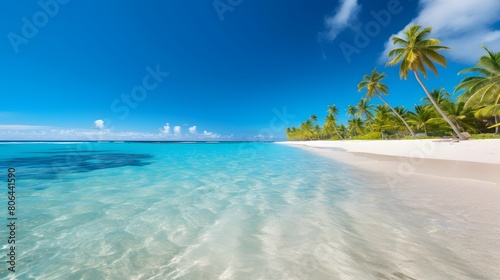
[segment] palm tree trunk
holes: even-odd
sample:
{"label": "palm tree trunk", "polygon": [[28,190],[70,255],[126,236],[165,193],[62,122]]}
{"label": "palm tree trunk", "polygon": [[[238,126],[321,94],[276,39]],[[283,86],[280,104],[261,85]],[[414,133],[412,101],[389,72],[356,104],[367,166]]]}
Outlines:
{"label": "palm tree trunk", "polygon": [[376,95],[384,102],[384,104],[388,106],[393,112],[404,124],[408,130],[411,134],[414,139],[417,139],[417,137],[416,135],[404,119],[386,102],[378,92],[379,91],[375,90]]}
{"label": "palm tree trunk", "polygon": [[[495,134],[498,134],[496,135],[500,134],[500,126],[497,126],[495,129]],[[494,117],[495,117],[495,124],[498,124],[499,122],[499,117],[497,113]]]}
{"label": "palm tree trunk", "polygon": [[413,71],[416,78],[419,83],[424,90],[429,99],[436,109],[445,120],[451,127],[460,140],[466,140],[467,138],[462,135],[458,129],[448,117],[441,109],[438,105],[425,86],[421,80],[419,76],[417,71]]}
{"label": "palm tree trunk", "polygon": [[334,129],[336,133],[339,137],[341,140],[345,140],[338,131],[335,125],[334,128]]}
{"label": "palm tree trunk", "polygon": [[[337,129],[336,122],[337,121],[334,121],[333,125],[334,130],[337,135],[338,135],[341,140],[345,140],[338,131]],[[334,120],[335,120],[335,117],[332,115]]]}

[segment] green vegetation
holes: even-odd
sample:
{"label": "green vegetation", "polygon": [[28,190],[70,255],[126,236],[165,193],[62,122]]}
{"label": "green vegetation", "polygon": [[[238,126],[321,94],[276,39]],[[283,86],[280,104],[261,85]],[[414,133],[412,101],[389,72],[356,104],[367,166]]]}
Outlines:
{"label": "green vegetation", "polygon": [[494,53],[483,47],[486,51],[487,55],[481,57],[475,67],[465,69],[458,73],[460,74],[467,73],[477,73],[480,75],[464,78],[456,88],[455,92],[465,89],[465,93],[461,96],[461,100],[464,104],[464,109],[474,111],[477,118],[494,118],[494,124],[490,127],[495,127],[495,133],[500,135],[500,125],[499,121],[500,105],[500,52]]}
{"label": "green vegetation", "polygon": [[[429,91],[421,80],[419,72],[427,79],[427,70],[431,70],[437,77],[438,72],[434,63],[446,67],[446,58],[437,51],[450,49],[441,45],[438,39],[428,38],[432,30],[430,26],[424,29],[418,25],[411,25],[404,33],[404,38],[394,36],[392,40],[396,47],[388,53],[390,61],[386,65],[393,65],[400,64],[399,77],[407,80],[408,72],[412,72],[426,94],[421,100],[423,104],[414,106],[413,110],[408,110],[403,107],[391,107],[382,96],[389,94],[389,87],[381,82],[386,76],[375,69],[369,74],[364,75],[358,86],[358,92],[366,91],[366,97],[361,99],[357,105],[347,105],[346,114],[349,118],[346,126],[337,123],[338,108],[334,105],[328,106],[327,114],[323,126],[319,125],[317,116],[313,115],[297,127],[286,128],[286,132],[288,140],[315,140],[326,139],[337,140],[342,139],[363,140],[386,139],[415,139],[447,137],[451,136],[465,139],[464,132],[471,134],[471,138],[480,139],[500,138],[500,52],[494,53],[485,48],[486,54],[480,58],[478,63],[473,67],[462,70],[458,74],[472,74],[476,75],[464,78],[455,88],[454,92],[459,94],[457,100],[452,99],[450,93],[443,88]],[[375,96],[385,104],[376,106],[368,102]]]}
{"label": "green vegetation", "polygon": [[386,77],[386,75],[382,73],[378,73],[375,68],[370,75],[364,75],[363,80],[358,85],[358,91],[361,91],[366,88],[367,98],[370,99],[375,95],[403,122],[405,126],[414,138],[416,138],[415,134],[408,124],[400,114],[386,102],[383,98],[380,93],[387,95],[388,93],[388,87],[380,81]]}
{"label": "green vegetation", "polygon": [[475,134],[471,135],[471,138],[474,139],[500,139],[500,135],[496,134],[489,133],[485,134]]}

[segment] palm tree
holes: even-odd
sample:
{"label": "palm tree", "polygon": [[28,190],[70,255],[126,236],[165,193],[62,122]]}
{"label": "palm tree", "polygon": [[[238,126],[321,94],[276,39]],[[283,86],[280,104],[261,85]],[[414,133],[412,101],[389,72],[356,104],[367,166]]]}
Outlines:
{"label": "palm tree", "polygon": [[407,79],[409,69],[413,72],[418,82],[425,92],[430,101],[439,113],[451,127],[457,136],[462,140],[466,139],[438,105],[420,78],[418,71],[422,72],[424,78],[427,78],[427,72],[426,67],[430,69],[437,77],[438,73],[433,61],[443,66],[447,66],[445,57],[438,53],[439,50],[448,50],[449,48],[444,46],[440,46],[440,40],[432,38],[426,38],[433,29],[429,27],[422,29],[421,25],[412,25],[402,33],[406,34],[407,40],[396,36],[392,36],[392,41],[397,47],[389,52],[389,60],[388,65],[395,65],[401,62],[400,69],[400,78]]}
{"label": "palm tree", "polygon": [[345,140],[344,139],[338,131],[337,129],[336,122],[336,115],[338,114],[338,110],[335,104],[333,105],[329,105],[328,107],[328,111],[326,111],[330,114],[327,116],[329,122],[330,121],[333,125],[333,127],[335,132],[339,137],[341,140]]}
{"label": "palm tree", "polygon": [[[432,90],[430,93],[432,97],[441,108],[441,106],[442,104],[449,101],[450,97],[450,94],[451,93],[443,91],[446,89],[442,88],[438,90],[436,89]],[[431,105],[432,105],[432,103],[428,97],[424,97],[420,99],[426,103],[426,104]]]}
{"label": "palm tree", "polygon": [[472,132],[476,133],[478,131],[474,122],[476,120],[473,111],[474,109],[470,107],[465,107],[465,102],[461,101],[455,102],[448,101],[443,103],[443,109],[447,114],[450,119],[457,125],[457,127],[463,131],[465,131],[465,128]]}
{"label": "palm tree", "polygon": [[320,136],[321,130],[320,126],[317,124],[316,124],[313,129],[314,133],[315,135],[316,133],[317,140],[320,140]]}
{"label": "palm tree", "polygon": [[294,132],[293,130],[294,128],[287,127],[285,131],[286,133],[287,139],[289,140],[293,140],[294,138],[293,132]]}
{"label": "palm tree", "polygon": [[409,118],[409,122],[417,127],[417,129],[422,130],[423,130],[426,136],[427,136],[429,126],[436,123],[436,118],[435,111],[431,109],[432,108],[427,106],[421,105],[415,105],[415,113],[410,113]]}
{"label": "palm tree", "polygon": [[354,134],[354,136],[358,136],[357,135],[362,133],[364,129],[364,124],[361,118],[357,117],[354,118],[349,120],[348,121],[348,130]]}
{"label": "palm tree", "polygon": [[343,139],[345,139],[345,136],[347,132],[347,128],[342,124],[341,123],[338,127],[338,130],[341,135],[343,135]]}
{"label": "palm tree", "polygon": [[[496,125],[499,123],[500,105],[500,52],[493,53],[483,46],[487,54],[481,57],[478,62],[474,67],[465,69],[459,72],[459,74],[478,72],[479,76],[473,76],[464,78],[456,88],[455,92],[465,89],[465,93],[461,96],[466,102],[465,107],[475,106],[484,108],[480,110],[479,115],[485,115],[494,116]],[[500,134],[500,127],[496,126],[496,134]]]}
{"label": "palm tree", "polygon": [[[318,117],[314,114],[313,113],[310,117],[310,119],[312,122],[312,124],[314,127],[317,126]],[[318,134],[316,129],[314,129],[314,135],[315,133],[318,140],[319,138],[319,132]]]}
{"label": "palm tree", "polygon": [[394,109],[398,114],[404,118],[407,117],[410,112],[405,108],[403,107],[405,106],[398,106],[394,107]]}
{"label": "palm tree", "polygon": [[361,98],[360,102],[356,105],[357,111],[357,116],[361,117],[360,118],[364,117],[365,119],[365,121],[371,121],[372,117],[373,119],[374,105],[372,104],[368,104],[368,99],[366,98]]}
{"label": "palm tree", "polygon": [[338,114],[338,109],[334,103],[333,105],[329,105],[328,108],[327,112],[331,115],[333,115],[334,116]]}
{"label": "palm tree", "polygon": [[327,115],[325,118],[325,120],[322,129],[322,133],[325,137],[326,139],[330,139],[335,132],[334,130],[335,122],[334,124],[334,119],[332,115]]}
{"label": "palm tree", "polygon": [[323,128],[324,131],[327,137],[328,138],[329,138],[335,134],[342,140],[344,140],[340,133],[338,132],[336,123],[336,119],[334,115],[332,114],[330,114],[325,117],[325,122]]}
{"label": "palm tree", "polygon": [[312,140],[311,135],[312,137],[312,131],[313,125],[311,121],[310,120],[306,120],[306,121],[300,124],[300,129],[303,135],[303,138],[307,139]]}
{"label": "palm tree", "polygon": [[387,105],[377,105],[376,110],[376,112],[373,119],[372,127],[374,131],[382,132],[390,130],[393,130],[395,127],[394,119],[393,121],[394,116],[391,111]]}
{"label": "palm tree", "polygon": [[357,115],[357,109],[356,107],[352,105],[348,105],[347,110],[346,109],[347,113],[345,114],[351,117],[353,117]]}
{"label": "palm tree", "polygon": [[[407,121],[411,112],[403,106],[398,106],[394,107],[394,109],[408,124],[408,121]],[[403,123],[404,128],[401,127],[400,123],[401,125],[400,119],[395,116],[394,114],[394,117],[399,125],[400,129],[400,130],[407,129],[407,128]],[[410,127],[412,130],[413,132],[413,129],[410,125]]]}
{"label": "palm tree", "polygon": [[399,113],[393,109],[385,100],[380,93],[387,95],[388,93],[388,87],[380,81],[386,77],[386,74],[377,72],[375,68],[370,75],[364,75],[362,81],[358,85],[358,91],[361,92],[366,87],[366,96],[368,100],[372,99],[375,94],[386,106],[391,109],[394,113],[404,124],[413,137],[416,139],[417,137],[408,124]]}

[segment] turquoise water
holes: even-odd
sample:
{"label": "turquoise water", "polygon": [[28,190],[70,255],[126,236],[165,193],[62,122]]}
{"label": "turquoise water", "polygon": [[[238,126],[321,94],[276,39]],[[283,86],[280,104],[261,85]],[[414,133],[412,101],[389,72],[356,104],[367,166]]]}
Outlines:
{"label": "turquoise water", "polygon": [[[383,176],[367,173],[296,148],[274,144],[241,143],[223,144],[64,143],[11,144],[0,144],[0,166],[6,179],[9,166],[17,169],[17,264],[15,273],[8,273],[5,268],[6,238],[2,238],[2,266],[0,278],[15,276],[19,279],[466,279],[486,279],[468,260],[450,251],[447,241],[435,240],[422,229],[431,219],[425,214],[404,205],[387,187]],[[2,195],[0,207],[7,207],[6,195]],[[4,225],[0,234],[7,236]]]}

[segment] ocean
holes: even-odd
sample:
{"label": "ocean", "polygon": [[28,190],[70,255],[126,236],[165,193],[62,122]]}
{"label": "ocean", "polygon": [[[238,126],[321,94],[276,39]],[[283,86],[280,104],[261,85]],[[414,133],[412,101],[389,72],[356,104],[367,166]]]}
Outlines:
{"label": "ocean", "polygon": [[[450,227],[449,221],[406,205],[388,186],[384,176],[366,171],[292,147],[269,143],[110,143],[63,142],[59,143],[0,143],[0,175],[5,185],[0,198],[1,217],[0,243],[2,250],[0,278],[25,279],[471,279],[488,279],[469,260],[452,249],[456,240],[435,237],[432,227]],[[9,216],[7,180],[9,167],[15,174],[15,213]],[[15,220],[15,272],[9,271],[10,235],[8,225]]]}

